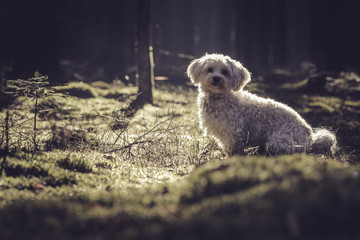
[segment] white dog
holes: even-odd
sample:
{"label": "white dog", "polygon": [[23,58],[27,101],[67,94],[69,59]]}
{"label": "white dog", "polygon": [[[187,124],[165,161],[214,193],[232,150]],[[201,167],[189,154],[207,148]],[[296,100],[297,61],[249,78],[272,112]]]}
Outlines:
{"label": "white dog", "polygon": [[270,99],[261,98],[242,89],[250,81],[251,75],[247,69],[243,67],[241,63],[221,54],[210,54],[202,57],[191,62],[187,70],[188,75],[191,80],[199,88],[198,102],[200,126],[206,134],[212,134],[219,142],[227,156],[238,154],[244,154],[245,147],[258,147],[260,153],[281,154],[299,152],[309,152],[333,155],[336,149],[336,140],[335,135],[325,129],[321,129],[314,131],[298,113],[288,106]]}

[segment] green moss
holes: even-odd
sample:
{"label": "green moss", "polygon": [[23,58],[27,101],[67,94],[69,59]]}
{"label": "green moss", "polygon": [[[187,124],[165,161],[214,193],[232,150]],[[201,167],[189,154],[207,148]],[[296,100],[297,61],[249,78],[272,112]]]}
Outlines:
{"label": "green moss", "polygon": [[292,82],[288,82],[281,85],[280,87],[287,90],[295,90],[303,88],[307,85],[308,81],[308,79],[304,79],[304,80]]}
{"label": "green moss", "polygon": [[73,149],[78,150],[86,148],[94,148],[97,144],[94,138],[90,138],[90,133],[89,135],[88,131],[76,129],[67,128],[58,126],[54,124],[51,128],[52,134],[51,139],[47,140],[46,144],[49,149],[63,149],[61,150],[69,149]]}
{"label": "green moss", "polygon": [[[169,235],[173,239],[183,239],[202,238],[217,239],[221,237],[227,239],[242,237],[248,239],[287,239],[294,236],[303,239],[335,239],[360,236],[360,232],[356,226],[357,216],[360,212],[360,193],[356,190],[360,187],[359,166],[353,166],[333,160],[303,155],[291,155],[271,158],[259,157],[236,157],[219,162],[209,163],[198,168],[195,172],[180,180],[162,185],[131,190],[125,193],[116,191],[87,195],[87,194],[66,200],[38,201],[26,201],[0,209],[0,227],[6,230],[2,236],[14,238],[24,237],[30,234],[33,238],[50,237],[61,238],[80,237],[84,239],[91,239],[95,236],[102,238],[115,238],[138,239],[142,238],[159,239],[169,239]],[[76,189],[62,188],[61,196],[66,196]],[[42,193],[27,192],[36,196]],[[13,231],[19,227],[23,231]]]}
{"label": "green moss", "polygon": [[93,87],[103,89],[110,89],[114,87],[113,85],[103,81],[93,81],[95,82],[91,82],[90,85]]}
{"label": "green moss", "polygon": [[320,108],[322,111],[333,112],[335,111],[335,109],[324,102],[313,102],[309,103],[309,106],[312,108]]}
{"label": "green moss", "polygon": [[[355,217],[360,211],[360,206],[356,203],[360,198],[360,194],[356,190],[360,185],[359,176],[359,167],[351,167],[333,160],[322,159],[304,155],[296,155],[271,158],[233,158],[222,162],[210,164],[202,167],[179,184],[169,187],[168,196],[174,194],[180,196],[179,208],[181,213],[188,220],[174,229],[169,230],[180,234],[179,238],[186,238],[198,234],[202,237],[207,236],[211,239],[217,239],[213,236],[221,236],[227,238],[238,236],[273,239],[284,239],[294,236],[306,239],[315,239],[320,236],[336,239],[340,236],[359,236],[360,232],[355,229]],[[337,226],[332,228],[328,226]],[[352,211],[356,212],[355,216]]]}
{"label": "green moss", "polygon": [[[39,146],[49,151],[33,155],[18,151],[27,148],[26,136],[31,134],[32,128],[26,121],[31,116],[30,109],[26,110],[27,100],[18,99],[24,106],[23,110],[14,112],[10,143],[10,149],[13,154],[8,160],[5,171],[6,177],[0,179],[0,230],[0,239],[40,238],[63,239],[75,238],[88,239],[227,239],[231,238],[256,239],[287,239],[294,237],[301,239],[338,239],[355,238],[360,235],[356,225],[359,208],[360,167],[335,160],[304,155],[291,155],[272,157],[236,157],[224,160],[221,150],[213,138],[203,136],[198,124],[196,100],[197,89],[162,85],[154,91],[154,105],[146,105],[130,117],[119,110],[126,107],[137,89],[133,87],[113,86],[101,83],[86,86],[97,92],[87,99],[75,98],[58,99],[54,102],[41,103],[42,107],[51,109],[39,118]],[[299,110],[313,126],[334,126],[341,146],[348,155],[358,149],[359,123],[356,117],[360,105],[358,100],[326,96],[303,95],[294,88],[292,92],[277,87],[278,95],[283,101]],[[44,148],[58,135],[59,148]],[[68,142],[72,135],[82,141],[74,141],[67,145],[61,144],[64,139]],[[352,155],[342,158],[350,162],[357,162],[358,158]],[[284,73],[278,83],[286,84],[288,76]],[[57,122],[48,123],[48,117],[52,113]],[[119,129],[111,128],[115,123],[119,123]],[[257,85],[253,83],[251,91],[256,91]],[[3,120],[5,115],[1,111],[0,115]]]}
{"label": "green moss", "polygon": [[5,168],[5,172],[7,176],[17,177],[20,176],[34,176],[36,177],[47,176],[49,175],[49,171],[48,167],[44,166],[40,163],[35,163],[28,161],[23,161],[10,158],[8,162],[9,162]]}
{"label": "green moss", "polygon": [[87,160],[83,157],[69,155],[69,156],[65,158],[58,161],[59,166],[72,171],[80,172],[84,173],[88,173],[92,172],[93,165],[92,164],[92,163]]}
{"label": "green moss", "polygon": [[92,98],[97,97],[99,96],[97,92],[93,87],[88,84],[81,82],[71,82],[64,86],[56,87],[56,90],[59,92],[63,92],[67,93],[72,96],[75,96],[81,98]]}

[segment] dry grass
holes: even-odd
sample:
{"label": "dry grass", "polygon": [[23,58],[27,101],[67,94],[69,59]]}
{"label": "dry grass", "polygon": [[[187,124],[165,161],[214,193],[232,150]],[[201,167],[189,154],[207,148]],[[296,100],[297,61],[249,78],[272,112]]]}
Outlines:
{"label": "dry grass", "polygon": [[[15,104],[10,108],[10,116],[9,149],[12,156],[18,159],[25,159],[29,164],[25,167],[31,167],[35,158],[39,161],[52,161],[55,166],[70,171],[99,174],[101,172],[118,182],[128,178],[122,186],[126,188],[143,187],[145,182],[149,184],[178,178],[188,174],[197,166],[205,163],[222,159],[223,155],[216,143],[211,137],[204,137],[198,126],[196,103],[196,91],[190,88],[168,86],[155,90],[155,104],[146,106],[134,114],[129,114],[128,105],[135,95],[136,88],[123,88],[115,89],[111,86],[107,90],[103,87],[99,89],[86,84],[85,91],[97,92],[98,98],[78,98],[74,97],[46,99],[39,103],[42,109],[39,114],[38,124],[39,156],[26,153],[32,153],[33,148],[31,136],[32,128],[31,99],[19,98]],[[141,177],[134,175],[130,169],[145,173]],[[0,113],[2,124],[5,127],[5,111]],[[5,145],[3,130],[0,144]],[[80,85],[75,84],[77,92],[81,90]],[[21,157],[16,157],[22,152],[26,154]],[[60,160],[53,161],[54,155]],[[15,201],[17,196],[8,201]],[[13,161],[10,157],[9,164]],[[126,184],[131,182],[136,184]]]}
{"label": "dry grass", "polygon": [[[247,153],[258,157],[240,157],[225,160],[222,152],[213,138],[204,136],[198,126],[196,99],[197,91],[190,87],[158,86],[154,94],[155,103],[133,113],[128,107],[136,92],[135,87],[122,87],[98,83],[93,85],[75,84],[73,93],[84,91],[98,97],[82,98],[56,98],[41,102],[42,109],[39,113],[38,130],[39,152],[33,155],[31,101],[20,97],[10,109],[10,153],[5,169],[6,176],[0,179],[0,239],[36,238],[67,239],[77,237],[84,239],[135,239],[151,236],[155,239],[172,239],[168,236],[180,236],[183,240],[196,236],[209,239],[230,238],[234,232],[237,238],[242,234],[243,238],[287,239],[291,236],[316,237],[327,227],[325,221],[340,228],[330,228],[332,236],[348,237],[358,230],[353,227],[353,210],[359,212],[357,203],[360,198],[356,190],[359,186],[358,176],[359,168],[339,161],[303,155],[294,155],[259,157],[255,146],[247,149]],[[300,110],[310,120],[319,124],[320,120],[339,129],[338,134],[341,144],[346,139],[356,148],[359,121],[352,116],[358,113],[360,104],[358,100],[341,101],[333,97],[324,97],[291,95],[286,102]],[[286,224],[295,223],[301,227],[301,232],[296,231]],[[5,114],[4,110],[0,115],[1,126],[4,126]],[[5,139],[3,130],[0,137],[0,144],[4,147]],[[356,157],[344,158],[340,159],[356,163]],[[349,225],[353,232],[344,231]],[[338,113],[342,114],[339,120]]]}

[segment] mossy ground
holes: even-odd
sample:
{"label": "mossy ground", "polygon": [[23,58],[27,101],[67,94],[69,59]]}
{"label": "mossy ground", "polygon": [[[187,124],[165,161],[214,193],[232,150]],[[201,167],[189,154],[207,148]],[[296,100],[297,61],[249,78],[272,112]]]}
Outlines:
{"label": "mossy ground", "polygon": [[[182,86],[158,85],[154,93],[154,105],[148,105],[133,114],[127,108],[137,92],[135,87],[116,86],[100,82],[89,85],[74,83],[61,89],[79,97],[47,99],[40,104],[42,109],[39,115],[38,138],[40,151],[33,155],[32,130],[32,100],[20,98],[10,109],[10,153],[0,185],[0,239],[144,239],[225,239],[229,238],[260,239],[288,239],[292,237],[307,239],[334,239],[357,238],[360,234],[356,224],[360,211],[360,185],[359,148],[359,124],[360,101],[355,98],[340,98],[333,95],[304,94],[303,90],[289,89],[298,87],[303,89],[304,83],[287,86],[275,98],[289,104],[302,114],[314,126],[330,126],[337,132],[341,150],[335,159],[305,155],[263,156],[248,156],[225,159],[213,138],[203,136],[198,126],[196,99],[196,89]],[[262,95],[273,91],[272,87],[257,81],[248,87]],[[4,126],[5,110],[0,116]]]}

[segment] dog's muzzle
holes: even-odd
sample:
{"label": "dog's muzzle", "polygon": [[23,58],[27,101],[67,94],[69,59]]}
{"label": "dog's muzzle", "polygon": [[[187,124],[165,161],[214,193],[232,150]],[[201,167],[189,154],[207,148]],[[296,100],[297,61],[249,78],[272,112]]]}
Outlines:
{"label": "dog's muzzle", "polygon": [[212,85],[213,85],[217,86],[221,84],[221,80],[223,79],[219,78],[221,77],[215,76],[211,79],[213,79]]}

